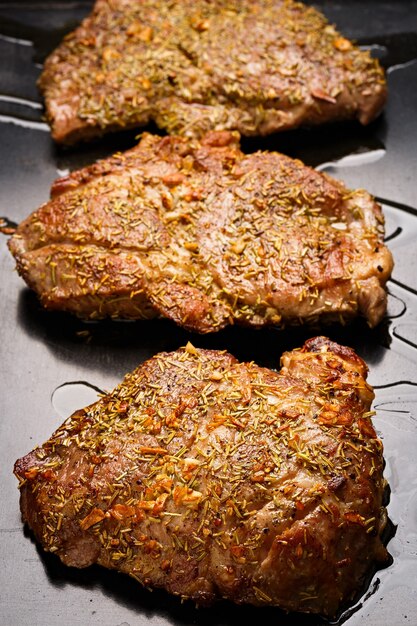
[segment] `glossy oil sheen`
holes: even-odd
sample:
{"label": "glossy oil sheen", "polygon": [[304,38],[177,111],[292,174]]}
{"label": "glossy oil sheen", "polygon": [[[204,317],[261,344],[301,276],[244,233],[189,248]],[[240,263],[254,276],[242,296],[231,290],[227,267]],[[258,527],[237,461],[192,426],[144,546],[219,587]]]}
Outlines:
{"label": "glossy oil sheen", "polygon": [[186,625],[235,626],[250,622],[288,626],[316,626],[328,623],[318,616],[303,616],[224,603],[209,609],[197,609],[161,592],[149,592],[127,577],[95,567],[84,570],[69,569],[37,547],[31,534],[23,531],[19,511],[17,483],[12,474],[13,461],[47,439],[70,413],[92,402],[122,379],[123,375],[159,351],[176,349],[190,340],[198,347],[226,349],[239,358],[277,369],[282,351],[299,346],[307,337],[324,332],[333,339],[352,347],[369,363],[369,380],[376,390],[374,423],[383,441],[389,491],[387,539],[392,562],[369,579],[354,605],[333,623],[351,626],[398,626],[417,622],[417,131],[417,1],[384,2],[351,0],[315,3],[347,35],[377,56],[388,70],[389,100],[384,114],[366,129],[352,122],[313,130],[300,130],[257,140],[243,140],[244,150],[271,149],[282,151],[345,181],[349,187],[365,187],[379,198],[386,217],[386,240],[394,255],[395,267],[389,286],[388,319],[372,331],[360,320],[347,327],[259,331],[231,328],[211,336],[194,336],[166,321],[123,323],[109,322],[85,323],[66,314],[45,312],[14,270],[14,263],[7,249],[7,232],[48,198],[50,183],[58,176],[134,144],[136,133],[122,133],[87,146],[65,149],[52,145],[36,86],[42,61],[65,33],[90,12],[91,2],[0,3],[0,216],[0,240],[1,400],[0,421],[1,471],[0,489],[1,623],[13,625],[138,626]]}

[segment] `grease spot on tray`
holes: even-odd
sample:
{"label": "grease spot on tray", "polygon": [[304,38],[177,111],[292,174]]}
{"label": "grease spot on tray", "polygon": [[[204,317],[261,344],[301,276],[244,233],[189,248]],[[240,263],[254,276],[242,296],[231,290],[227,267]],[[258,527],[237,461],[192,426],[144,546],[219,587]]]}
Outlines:
{"label": "grease spot on tray", "polygon": [[[385,476],[390,485],[391,493],[389,508],[390,520],[398,527],[395,536],[390,543],[390,552],[396,561],[401,554],[404,560],[403,567],[408,567],[417,557],[417,478],[415,472],[415,465],[410,461],[416,458],[417,448],[417,404],[414,387],[403,383],[396,388],[378,390],[375,408],[377,415],[374,421],[377,428],[383,431],[384,456],[386,461]],[[390,581],[395,585],[395,577]],[[400,578],[404,583],[404,577]]]}
{"label": "grease spot on tray", "polygon": [[[34,50],[34,61],[41,64],[44,60],[55,48],[62,40],[64,36],[75,28],[81,20],[81,14],[79,19],[70,19],[67,23],[63,24],[59,27],[46,29],[31,24],[26,24],[1,16],[0,37],[3,41],[20,46],[33,46]],[[83,13],[88,13],[88,7],[86,7]]]}
{"label": "grease spot on tray", "polygon": [[393,332],[394,336],[410,345],[415,348],[417,348],[417,322],[403,322],[394,326]]}
{"label": "grease spot on tray", "polygon": [[89,405],[97,401],[105,392],[90,383],[83,381],[75,381],[73,382],[67,382],[61,385],[54,390],[51,396],[51,401],[55,412],[65,419],[71,415],[76,411]]}
{"label": "grease spot on tray", "polygon": [[363,39],[359,42],[361,49],[369,50],[372,56],[378,58],[382,65],[390,72],[401,68],[411,62],[417,59],[417,34],[413,32],[393,33],[388,35],[373,37],[371,41],[367,42]]}
{"label": "grease spot on tray", "polygon": [[342,167],[361,166],[378,161],[385,156],[386,150],[382,147],[374,149],[368,149],[361,147],[357,151],[332,161],[322,163],[315,168],[319,171],[330,171],[331,168],[336,167]]}
{"label": "grease spot on tray", "polygon": [[42,131],[45,132],[49,132],[49,126],[44,122],[29,120],[23,117],[19,117],[14,115],[0,115],[0,122],[13,124],[20,127],[32,130]]}
{"label": "grease spot on tray", "polygon": [[390,319],[401,317],[405,312],[407,307],[405,302],[399,297],[391,293],[388,294],[387,317]]}

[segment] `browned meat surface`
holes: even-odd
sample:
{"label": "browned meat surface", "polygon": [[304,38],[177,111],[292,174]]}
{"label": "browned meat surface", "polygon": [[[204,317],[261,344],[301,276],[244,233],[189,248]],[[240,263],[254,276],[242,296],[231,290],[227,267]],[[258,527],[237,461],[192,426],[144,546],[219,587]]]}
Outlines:
{"label": "browned meat surface", "polygon": [[386,86],[383,72],[378,62],[340,35],[316,9],[289,0],[176,0],[169,2],[158,0],[97,0],[93,12],[47,59],[39,84],[45,98],[48,118],[56,141],[70,143],[117,129],[142,126],[152,120],[170,133],[199,136],[210,130],[234,129],[245,135],[265,135],[275,131],[334,120],[357,118],[365,125],[378,114],[385,102]]}
{"label": "browned meat surface", "polygon": [[235,135],[226,131],[208,134],[202,141],[145,135],[138,146],[57,181],[52,189],[53,199],[39,208],[19,226],[9,243],[21,274],[48,309],[61,309],[94,319],[106,316],[139,319],[163,315],[192,331],[212,332],[234,322],[254,326],[346,319],[358,314],[365,316],[371,326],[379,323],[386,310],[385,284],[392,270],[392,256],[383,243],[383,217],[380,208],[365,190],[350,191],[336,181],[278,153],[242,154]]}
{"label": "browned meat surface", "polygon": [[352,350],[320,337],[307,341],[303,348],[284,354],[280,373],[239,361],[226,352],[199,350],[190,345],[173,353],[160,353],[136,369],[112,392],[94,404],[73,414],[44,445],[16,462],[15,472],[21,483],[21,514],[45,549],[58,555],[67,566],[84,567],[96,563],[130,574],[145,586],[158,587],[205,605],[222,596],[238,603],[278,606],[293,611],[317,612],[332,616],[355,595],[373,563],[388,558],[380,536],[385,523],[382,445],[373,428],[370,407],[374,394],[366,382],[367,366]]}

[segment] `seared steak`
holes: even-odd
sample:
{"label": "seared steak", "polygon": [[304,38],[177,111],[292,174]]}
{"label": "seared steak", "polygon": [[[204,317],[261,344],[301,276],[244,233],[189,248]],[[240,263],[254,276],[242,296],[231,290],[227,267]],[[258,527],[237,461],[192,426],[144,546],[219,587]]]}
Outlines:
{"label": "seared steak", "polygon": [[383,217],[379,206],[366,191],[348,191],[342,184],[281,154],[259,152],[245,156],[240,150],[235,135],[226,131],[209,133],[202,141],[145,135],[137,147],[56,181],[52,189],[53,199],[39,208],[19,226],[9,243],[20,273],[48,309],[63,309],[94,320],[106,316],[135,319],[164,316],[193,331],[211,333],[233,322],[256,326],[344,319],[360,314],[365,316],[372,327],[380,321],[386,311],[385,283],[392,269],[392,257],[383,243]]}
{"label": "seared steak", "polygon": [[204,605],[222,596],[238,603],[278,606],[290,610],[322,613],[331,617],[356,594],[371,565],[388,557],[380,536],[385,523],[382,445],[372,425],[370,407],[374,394],[366,380],[367,366],[352,350],[320,337],[310,340],[300,349],[284,354],[280,373],[249,363],[240,363],[228,353],[187,347],[172,353],[160,353],[136,369],[112,392],[94,404],[73,414],[43,445],[15,463],[15,472],[20,481],[22,515],[45,549],[58,555],[67,566],[84,567],[97,563],[129,574],[146,586],[160,587]]}
{"label": "seared steak", "polygon": [[158,0],[97,0],[93,12],[47,59],[39,84],[45,98],[48,118],[56,141],[70,143],[117,129],[142,126],[152,120],[172,134],[199,136],[210,130],[234,129],[245,135],[261,135],[306,124],[315,124],[332,120],[355,118],[366,124],[378,114],[385,102],[386,86],[383,72],[378,62],[340,35],[316,9],[290,0],[176,0],[169,2]]}

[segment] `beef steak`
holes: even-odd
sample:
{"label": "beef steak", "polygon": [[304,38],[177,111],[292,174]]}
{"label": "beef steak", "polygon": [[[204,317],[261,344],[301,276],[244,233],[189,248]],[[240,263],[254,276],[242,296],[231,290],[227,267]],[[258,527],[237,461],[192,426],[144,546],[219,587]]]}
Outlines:
{"label": "beef steak", "polygon": [[46,61],[39,83],[46,102],[47,115],[55,141],[70,143],[114,130],[142,126],[152,120],[172,134],[199,136],[210,130],[237,130],[244,135],[263,135],[305,124],[315,124],[333,120],[357,118],[365,124],[374,118],[384,105],[386,94],[385,77],[379,63],[339,34],[316,9],[291,0],[179,0],[167,2],[159,0],[97,0],[92,13],[74,32],[68,35]]}
{"label": "beef steak", "polygon": [[392,256],[383,243],[383,215],[373,198],[363,190],[349,191],[343,184],[278,153],[262,152],[246,155],[240,151],[236,134],[225,131],[210,133],[201,140],[145,135],[137,147],[57,180],[52,189],[53,198],[23,222],[8,243],[22,276],[40,297],[44,307],[70,311],[93,320],[107,316],[135,319],[165,316],[192,331],[211,333],[233,322],[255,326],[348,319],[358,314],[364,315],[372,327],[382,319],[386,309],[385,283],[392,270]]}
{"label": "beef steak", "polygon": [[282,369],[278,373],[250,363],[240,363],[228,353],[194,348],[191,344],[175,352],[158,354],[129,374],[116,389],[92,405],[71,415],[46,443],[16,462],[15,472],[20,481],[22,514],[43,547],[71,566],[82,567],[95,563],[129,574],[146,586],[159,587],[203,605],[221,597],[235,601],[334,616],[358,591],[371,565],[388,557],[380,536],[385,523],[382,445],[372,425],[370,407],[374,394],[366,381],[367,365],[351,350],[319,336],[282,357]]}

